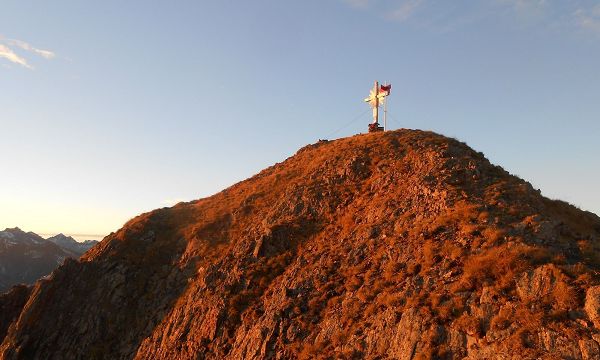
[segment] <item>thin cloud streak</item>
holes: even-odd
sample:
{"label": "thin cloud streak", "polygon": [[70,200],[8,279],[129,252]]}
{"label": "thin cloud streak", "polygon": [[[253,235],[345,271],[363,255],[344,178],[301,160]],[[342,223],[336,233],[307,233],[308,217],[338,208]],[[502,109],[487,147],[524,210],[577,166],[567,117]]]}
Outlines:
{"label": "thin cloud streak", "polygon": [[6,46],[2,44],[0,44],[0,58],[4,58],[13,63],[20,65],[29,69],[33,69],[33,67],[27,63],[27,61],[23,58],[16,54],[13,50]]}
{"label": "thin cloud streak", "polygon": [[590,9],[579,9],[575,11],[575,16],[578,24],[582,29],[590,31],[600,35],[600,4]]}
{"label": "thin cloud streak", "polygon": [[472,4],[463,6],[463,14],[450,11],[444,17],[444,10],[439,10],[444,1],[438,0],[390,0],[386,1],[368,0],[340,0],[345,4],[357,9],[377,13],[381,18],[402,23],[410,21],[417,25],[444,31],[453,27],[450,23],[472,22],[474,18],[481,22],[484,18],[511,15],[526,23],[553,29],[561,28],[566,31],[573,31],[577,28],[600,36],[600,4],[586,6],[579,2],[569,2],[562,4],[546,0],[484,0],[476,5]]}
{"label": "thin cloud streak", "polygon": [[20,40],[14,39],[8,39],[7,42],[8,44],[16,46],[24,50],[34,53],[47,59],[51,59],[55,57],[56,55],[52,52],[48,50],[39,49],[32,46],[26,42]]}
{"label": "thin cloud streak", "polygon": [[46,59],[52,59],[56,57],[55,53],[51,51],[37,48],[24,41],[16,39],[7,39],[0,35],[0,57],[5,59],[12,63],[19,65],[28,69],[33,70],[34,68],[26,58],[16,53],[14,49],[17,48],[36,55]]}
{"label": "thin cloud streak", "polygon": [[400,6],[388,13],[386,16],[387,19],[403,22],[410,18],[416,10],[421,4],[423,0],[408,0],[403,2]]}

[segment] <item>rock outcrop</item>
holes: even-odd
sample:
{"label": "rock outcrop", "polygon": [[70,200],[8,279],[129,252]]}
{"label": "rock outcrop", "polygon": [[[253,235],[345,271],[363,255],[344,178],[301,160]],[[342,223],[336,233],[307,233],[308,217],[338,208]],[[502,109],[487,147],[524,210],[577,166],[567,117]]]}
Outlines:
{"label": "rock outcrop", "polygon": [[589,319],[592,321],[595,327],[600,328],[600,286],[593,286],[587,290],[585,302],[585,310]]}
{"label": "rock outcrop", "polygon": [[30,294],[30,287],[23,285],[16,285],[9,292],[0,295],[0,338],[4,338],[8,330],[9,326],[15,322],[20,314]]}
{"label": "rock outcrop", "polygon": [[530,184],[507,173],[464,144],[429,132],[401,130],[363,135],[309,145],[290,158],[211,197],[142,214],[108,237],[78,260],[68,260],[47,279],[36,283],[18,317],[10,316],[2,326],[9,329],[0,346],[0,359],[47,359],[59,357],[73,359],[286,359],[290,358],[499,359],[598,359],[600,335],[600,256],[600,218],[565,203],[544,198]]}

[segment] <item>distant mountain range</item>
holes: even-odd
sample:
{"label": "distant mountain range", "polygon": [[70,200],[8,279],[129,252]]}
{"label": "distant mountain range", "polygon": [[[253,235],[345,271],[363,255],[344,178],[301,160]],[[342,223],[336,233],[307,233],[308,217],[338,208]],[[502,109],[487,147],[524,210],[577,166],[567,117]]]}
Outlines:
{"label": "distant mountain range", "polygon": [[80,256],[92,247],[98,243],[98,241],[92,240],[86,240],[82,242],[77,242],[74,238],[65,235],[61,233],[52,237],[45,239],[52,242],[57,245],[64,250],[68,250]]}
{"label": "distant mountain range", "polygon": [[22,283],[31,284],[40,278],[49,274],[63,262],[65,258],[78,258],[89,249],[98,243],[98,241],[90,240],[83,242],[78,242],[71,237],[61,234],[45,239],[32,232],[25,232],[18,228],[8,228],[0,232],[0,293],[4,292],[14,285]]}

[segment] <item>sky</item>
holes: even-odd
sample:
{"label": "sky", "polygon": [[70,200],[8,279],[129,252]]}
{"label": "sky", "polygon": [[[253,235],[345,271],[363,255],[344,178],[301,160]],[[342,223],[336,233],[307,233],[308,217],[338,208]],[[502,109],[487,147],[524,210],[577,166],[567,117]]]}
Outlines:
{"label": "sky", "polygon": [[509,171],[529,181],[546,196],[566,200],[583,209],[600,214],[600,2],[584,0],[353,0],[155,1],[2,0],[0,8],[0,228],[11,227],[51,235],[61,232],[82,239],[107,235],[141,212],[209,196],[294,154],[298,148],[321,139],[332,139],[365,132],[370,119],[369,106],[363,102],[375,80],[393,83],[389,104],[389,127],[432,130],[463,141]]}

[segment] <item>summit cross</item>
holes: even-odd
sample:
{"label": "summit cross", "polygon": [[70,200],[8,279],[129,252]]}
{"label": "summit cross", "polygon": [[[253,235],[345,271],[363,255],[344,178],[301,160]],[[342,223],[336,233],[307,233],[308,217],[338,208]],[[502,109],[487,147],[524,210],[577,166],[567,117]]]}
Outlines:
{"label": "summit cross", "polygon": [[[380,86],[378,81],[375,81],[374,86],[369,95],[370,96],[363,100],[368,103],[372,107],[373,113],[373,121],[368,128],[370,132],[384,131],[387,126],[387,116],[386,99],[389,95],[391,91],[391,84],[386,84]],[[381,127],[378,122],[379,114],[379,107],[383,102],[384,108],[384,127]]]}

